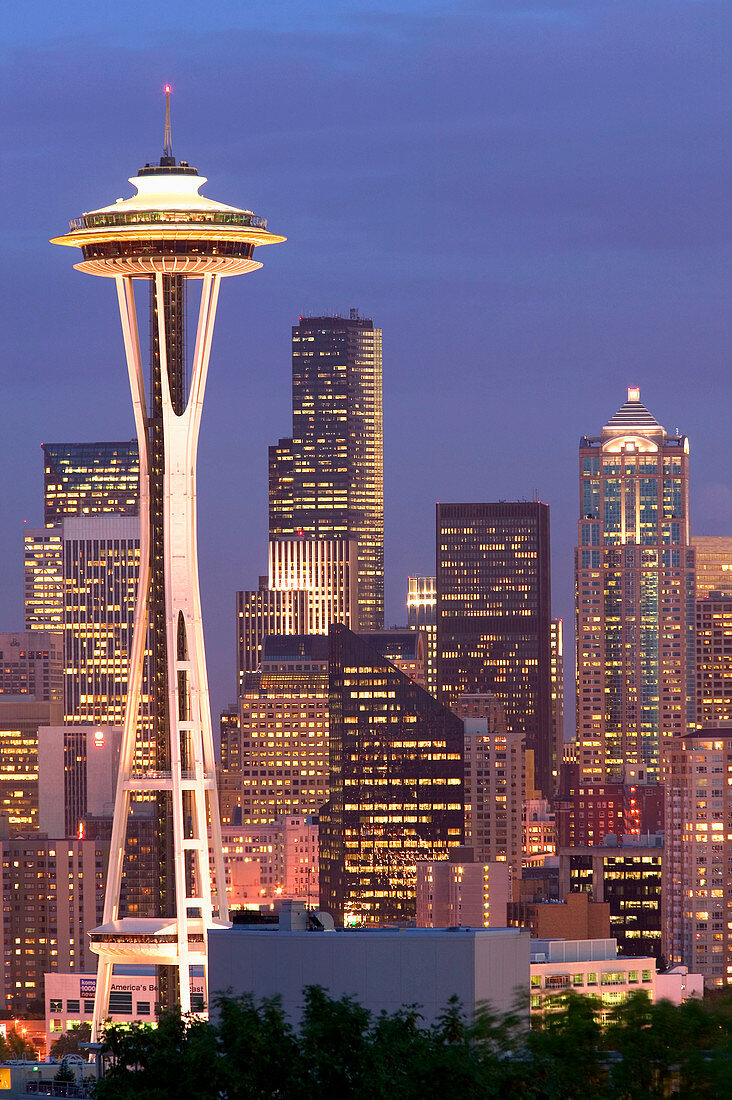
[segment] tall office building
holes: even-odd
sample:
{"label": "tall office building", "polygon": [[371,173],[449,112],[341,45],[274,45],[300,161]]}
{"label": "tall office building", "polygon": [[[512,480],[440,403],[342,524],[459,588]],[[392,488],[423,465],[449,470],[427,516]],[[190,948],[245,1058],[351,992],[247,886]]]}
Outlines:
{"label": "tall office building", "polygon": [[61,526],[56,528],[24,529],[24,621],[26,631],[61,631],[63,622],[63,532]]}
{"label": "tall office building", "polygon": [[139,515],[139,458],[137,441],[127,442],[69,443],[44,444],[44,529],[24,529],[24,586],[26,630],[62,630],[64,609],[63,540],[63,522],[65,518],[110,515]]}
{"label": "tall office building", "polygon": [[292,437],[280,439],[269,451],[269,526],[271,539],[304,535],[313,538],[355,539],[359,547],[359,629],[376,630],[383,626],[384,592],[382,348],[382,331],[352,309],[349,317],[329,316],[302,317],[292,331],[293,367],[292,377],[293,415]]}
{"label": "tall office building", "polygon": [[247,675],[240,701],[240,720],[238,726],[228,725],[228,740],[222,744],[222,765],[219,775],[219,792],[222,824],[227,825],[264,825],[281,816],[315,815],[328,797],[329,780],[328,733],[328,639],[321,635],[270,636],[266,637],[259,670]]}
{"label": "tall office building", "polygon": [[671,965],[683,964],[704,976],[705,986],[711,989],[732,985],[732,896],[729,883],[732,864],[732,788],[728,784],[732,771],[732,726],[725,723],[669,739],[663,745],[663,779],[665,790],[665,852],[663,870],[663,949]]}
{"label": "tall office building", "polygon": [[419,576],[408,576],[407,607],[407,622],[410,629],[422,632],[425,639],[425,687],[433,695],[437,695],[437,604],[436,581],[435,577]]}
{"label": "tall office building", "polygon": [[330,719],[330,799],[320,814],[320,902],[339,924],[379,925],[416,918],[416,862],[422,860],[446,859],[449,847],[463,843],[463,785],[462,722],[361,638],[340,625],[332,625],[329,637]]}
{"label": "tall office building", "polygon": [[11,834],[38,829],[39,807],[39,728],[61,722],[62,702],[44,700],[23,695],[18,697],[0,697],[0,817],[5,818]]}
{"label": "tall office building", "polygon": [[[732,721],[732,590],[727,593],[713,590],[705,593],[696,602],[696,700],[697,722],[702,726],[712,727]],[[697,573],[697,590],[699,582]]]}
{"label": "tall office building", "polygon": [[691,544],[695,551],[696,579],[696,590],[697,598],[701,598],[712,591],[721,591],[732,592],[732,537],[722,537],[691,535]]}
{"label": "tall office building", "polygon": [[93,516],[89,518],[66,518],[63,523],[63,562],[65,601],[63,625],[64,649],[64,721],[69,724],[99,723],[119,726],[123,722],[128,686],[128,673],[140,561],[140,538],[139,519],[135,516]]}
{"label": "tall office building", "polygon": [[622,843],[618,844],[617,834],[611,838],[613,843],[586,846],[580,844],[559,850],[559,895],[564,899],[574,892],[588,892],[595,903],[609,904],[610,934],[616,940],[620,954],[626,956],[659,956],[662,952],[662,878],[664,861],[663,833],[653,835],[621,837]]}
{"label": "tall office building", "polygon": [[505,706],[508,729],[523,738],[525,749],[534,751],[536,783],[547,797],[552,793],[555,749],[552,715],[551,682],[551,624],[549,507],[539,502],[437,504],[437,626],[439,699],[450,706],[462,695],[496,694]]}
{"label": "tall office building", "polygon": [[685,436],[670,436],[641,402],[639,388],[628,388],[628,399],[597,436],[581,438],[579,452],[580,515],[575,556],[577,640],[577,731],[581,779],[603,782],[619,774],[627,763],[644,764],[650,779],[659,778],[661,741],[684,732],[695,721],[694,638],[695,568],[689,536],[689,444]]}
{"label": "tall office building", "polygon": [[22,696],[39,701],[61,701],[63,693],[62,662],[63,658],[61,633],[56,632],[27,631],[0,634],[0,700],[8,696]]}
{"label": "tall office building", "polygon": [[63,517],[110,514],[139,515],[139,457],[137,440],[126,442],[66,443],[43,444],[44,460],[44,520],[46,527],[55,527]]}
{"label": "tall office building", "polygon": [[459,698],[452,709],[464,722],[465,830],[465,844],[473,849],[479,863],[504,862],[510,866],[512,884],[518,884],[522,876],[522,810],[525,797],[525,778],[524,753],[520,733],[507,727],[504,704],[494,695],[466,695]]}
{"label": "tall office building", "polygon": [[551,704],[553,731],[555,748],[553,776],[554,780],[554,791],[558,789],[560,778],[560,771],[564,754],[564,672],[563,649],[563,619],[552,619],[550,630],[551,648]]}
{"label": "tall office building", "polygon": [[247,674],[256,672],[261,661],[265,639],[271,635],[307,634],[309,603],[308,595],[305,591],[275,590],[269,588],[267,576],[259,578],[259,587],[254,590],[245,590],[236,592],[237,672],[238,695],[244,691]]}
{"label": "tall office building", "polygon": [[0,840],[0,860],[2,864],[2,912],[0,916],[3,950],[3,1007],[16,1014],[38,1009],[44,999],[44,975],[56,972],[88,973],[93,964],[87,933],[101,919],[108,846],[93,840],[67,839],[49,839],[26,833],[13,838]]}

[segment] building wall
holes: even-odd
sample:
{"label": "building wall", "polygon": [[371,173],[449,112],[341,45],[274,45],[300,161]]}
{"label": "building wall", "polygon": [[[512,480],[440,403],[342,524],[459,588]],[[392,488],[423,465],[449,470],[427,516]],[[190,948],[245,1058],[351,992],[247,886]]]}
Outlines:
{"label": "building wall", "polygon": [[551,625],[549,507],[537,502],[504,502],[481,504],[437,504],[437,618],[439,699],[451,707],[461,695],[494,693],[504,702],[508,729],[523,738],[525,748],[534,750],[537,784],[546,796],[552,794],[555,750],[551,698]]}
{"label": "building wall", "polygon": [[506,927],[508,903],[510,899],[510,873],[507,863],[478,863],[472,861],[472,854],[468,848],[463,851],[471,858],[460,859],[461,849],[452,849],[450,859],[417,864],[417,927]]}
{"label": "building wall", "polygon": [[[44,993],[47,1049],[62,1035],[80,1023],[91,1023],[97,978],[95,971],[86,973],[70,973],[52,972],[45,975],[45,989]],[[112,978],[109,1019],[115,1024],[154,1023],[158,987],[156,977],[151,973],[117,975]],[[203,979],[194,975],[191,979],[192,1000],[205,1003],[205,988]],[[129,1006],[130,1011],[119,1011]]]}
{"label": "building wall", "polygon": [[[595,997],[599,1002],[599,1017],[602,1022],[606,1021],[615,1007],[627,1000],[629,995],[638,989],[646,992],[652,1001],[656,1001],[656,959],[652,957],[624,958],[616,956],[615,940],[610,939],[576,940],[532,940],[531,987],[531,1014],[540,1014],[562,1004],[562,995],[572,992]],[[534,961],[543,953],[547,962]]]}
{"label": "building wall", "polygon": [[69,839],[51,840],[27,834],[0,843],[3,877],[3,908],[2,921],[4,1006],[17,1014],[31,1002],[42,1001],[44,974],[54,971],[81,972],[92,968],[97,960],[88,947],[87,930],[101,923],[105,874],[108,850],[95,841]]}
{"label": "building wall", "polygon": [[340,539],[311,539],[302,537],[291,539],[283,538],[269,541],[269,588],[273,590],[304,591],[308,593],[308,618],[303,634],[326,634],[331,622],[342,622],[351,629],[358,630],[358,545],[354,540]]}
{"label": "building wall", "polygon": [[703,975],[706,986],[711,989],[732,985],[732,930],[730,918],[732,847],[730,824],[732,816],[732,788],[729,783],[732,772],[732,727],[717,726],[669,741],[664,751],[664,782],[666,793],[666,841],[663,882],[663,933],[664,951],[671,964],[682,964]]}
{"label": "building wall", "polygon": [[[732,721],[732,595],[726,596],[720,591],[712,590],[696,601],[696,656],[697,720],[700,725],[712,727]],[[732,587],[732,572],[726,582]]]}
{"label": "building wall", "polygon": [[61,701],[63,694],[62,666],[63,661],[62,634],[57,631],[27,631],[0,635],[0,701],[6,696],[22,696],[39,701]]}
{"label": "building wall", "polygon": [[516,989],[525,989],[529,980],[529,934],[522,929],[462,929],[459,933],[440,929],[391,929],[330,932],[286,932],[276,929],[249,930],[235,926],[232,930],[209,933],[209,1000],[231,988],[235,995],[250,991],[257,998],[279,995],[289,1018],[296,1023],[300,1020],[303,987],[312,984],[322,985],[332,997],[351,996],[372,1013],[395,1012],[405,1006],[418,1005],[427,1026],[435,1022],[453,996],[457,996],[469,1017],[481,1001],[489,1001],[497,1013],[514,1009]]}
{"label": "building wall", "polygon": [[732,591],[732,538],[692,535],[690,541],[695,550],[696,566],[696,599],[701,599],[712,591]]}
{"label": "building wall", "polygon": [[[23,696],[12,698],[0,696],[0,815],[5,818],[10,833],[38,829],[39,801],[39,730],[51,722],[59,722],[62,717],[62,704],[58,702],[42,702]],[[59,777],[61,791],[63,783],[63,772]]]}
{"label": "building wall", "polygon": [[421,631],[425,639],[425,688],[433,695],[437,696],[437,604],[436,577],[410,576],[408,580],[407,605],[407,621],[409,629]]}
{"label": "building wall", "polygon": [[503,704],[495,695],[465,695],[455,703],[453,710],[464,722],[463,744],[465,775],[465,844],[473,848],[477,862],[507,862],[511,870],[512,882],[519,883],[522,869],[522,810],[525,786],[523,748],[520,733],[507,729]]}
{"label": "building wall", "polygon": [[63,524],[64,613],[64,721],[68,724],[95,724],[119,725],[123,722],[127,691],[127,674],[139,569],[139,518],[131,516],[98,516],[87,519],[66,519]]}
{"label": "building wall", "polygon": [[63,627],[63,539],[61,526],[55,528],[23,529],[24,551],[24,617],[25,629],[29,631],[61,631]]}
{"label": "building wall", "polygon": [[564,898],[571,892],[587,891],[595,902],[607,902],[610,906],[610,929],[622,954],[629,956],[652,955],[657,958],[662,952],[662,870],[665,857],[664,847],[633,844],[622,846],[606,846],[561,848],[559,852],[559,895]]}
{"label": "building wall", "polygon": [[267,585],[267,578],[260,578],[259,589],[236,592],[237,650],[237,672],[238,694],[242,694],[246,686],[246,674],[256,672],[260,664],[265,638],[270,635],[301,635],[307,633],[307,626],[310,616],[310,597],[306,591],[272,590]]}
{"label": "building wall", "polygon": [[135,515],[139,514],[139,456],[137,440],[121,442],[71,443],[42,444],[44,455],[44,521],[47,527],[54,527],[63,517],[102,514]]}

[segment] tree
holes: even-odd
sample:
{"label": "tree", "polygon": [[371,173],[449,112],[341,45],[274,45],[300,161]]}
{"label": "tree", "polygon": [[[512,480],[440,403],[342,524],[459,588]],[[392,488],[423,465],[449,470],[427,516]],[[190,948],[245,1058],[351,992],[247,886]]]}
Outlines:
{"label": "tree", "polygon": [[83,1022],[71,1027],[68,1032],[64,1033],[51,1045],[50,1053],[53,1057],[60,1058],[68,1054],[78,1054],[84,1056],[86,1052],[80,1050],[79,1043],[89,1043],[91,1036],[91,1027],[89,1023]]}

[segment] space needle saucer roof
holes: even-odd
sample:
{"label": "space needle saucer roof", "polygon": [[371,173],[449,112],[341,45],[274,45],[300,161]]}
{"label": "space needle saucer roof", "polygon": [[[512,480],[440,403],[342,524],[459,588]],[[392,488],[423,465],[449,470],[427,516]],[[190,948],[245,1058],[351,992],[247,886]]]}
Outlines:
{"label": "space needle saucer roof", "polygon": [[235,275],[263,266],[252,258],[255,247],[285,241],[285,237],[269,233],[265,219],[257,216],[253,212],[215,201],[198,193],[207,179],[183,161],[177,163],[173,155],[164,155],[157,165],[147,165],[128,181],[136,187],[136,195],[84,214],[70,222],[69,232],[52,239],[51,243],[82,248],[83,261],[73,266],[79,270],[106,277],[127,276],[147,277],[156,273],[200,276],[204,274]]}

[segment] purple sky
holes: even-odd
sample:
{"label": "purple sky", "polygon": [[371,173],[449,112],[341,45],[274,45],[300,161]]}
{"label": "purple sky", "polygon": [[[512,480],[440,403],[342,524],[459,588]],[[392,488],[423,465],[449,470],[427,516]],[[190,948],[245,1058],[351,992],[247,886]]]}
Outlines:
{"label": "purple sky", "polygon": [[267,563],[267,445],[290,432],[290,327],[301,313],[360,309],[384,329],[387,621],[402,622],[407,573],[434,569],[434,501],[540,498],[552,506],[554,612],[572,619],[578,437],[597,433],[635,383],[654,416],[691,438],[693,518],[696,533],[731,534],[729,353],[732,348],[729,53],[732,7],[728,2],[565,2],[392,0],[370,7],[350,0],[269,0],[108,4],[43,1],[5,11],[1,133],[4,228],[1,432],[2,456],[0,630],[22,626],[21,523],[41,523],[41,442],[129,438],[133,427],[113,284],[74,272],[71,253],[47,244],[76,215],[132,193],[127,178],[162,151],[162,83],[173,83],[173,150],[209,177],[206,195],[262,214],[289,242],[262,251],[263,270],[223,284],[199,459],[202,584],[214,708],[233,696],[233,592],[254,584]]}

